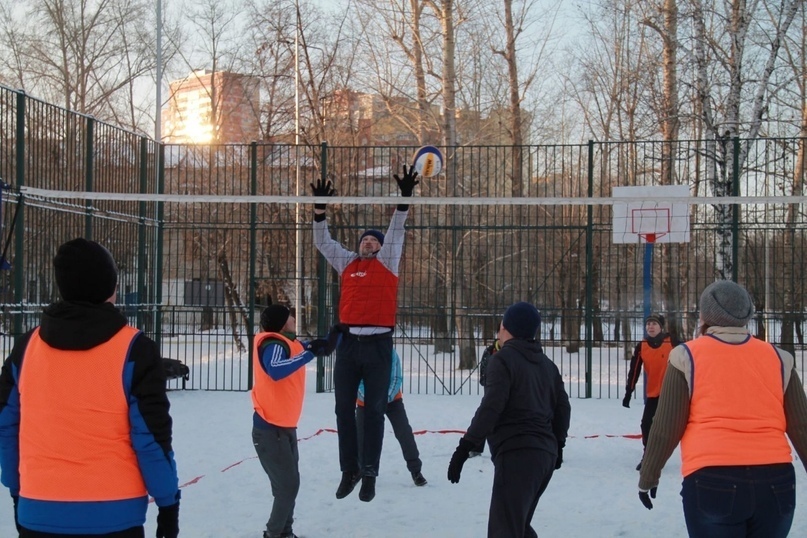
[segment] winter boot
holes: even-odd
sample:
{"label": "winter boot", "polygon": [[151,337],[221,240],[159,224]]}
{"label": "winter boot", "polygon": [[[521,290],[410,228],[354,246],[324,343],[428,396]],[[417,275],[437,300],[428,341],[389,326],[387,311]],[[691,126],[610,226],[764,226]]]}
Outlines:
{"label": "winter boot", "polygon": [[375,489],[376,477],[370,476],[364,476],[362,479],[362,485],[359,494],[359,499],[364,502],[370,502],[374,498],[375,494]]}
{"label": "winter boot", "polygon": [[341,499],[350,494],[358,483],[361,478],[361,473],[357,471],[355,472],[343,472],[341,481],[336,492],[336,498]]}
{"label": "winter boot", "polygon": [[415,472],[411,473],[413,481],[416,486],[425,486],[427,483],[427,481],[421,472]]}

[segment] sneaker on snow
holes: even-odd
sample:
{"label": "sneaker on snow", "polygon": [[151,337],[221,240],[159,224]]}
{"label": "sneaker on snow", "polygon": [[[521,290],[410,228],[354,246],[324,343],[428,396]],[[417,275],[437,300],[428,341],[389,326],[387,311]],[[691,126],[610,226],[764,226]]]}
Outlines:
{"label": "sneaker on snow", "polygon": [[416,486],[425,486],[427,483],[427,481],[421,472],[413,472],[415,473],[411,473],[413,481]]}
{"label": "sneaker on snow", "polygon": [[474,451],[470,451],[469,454],[469,458],[477,457],[482,455],[482,452]]}

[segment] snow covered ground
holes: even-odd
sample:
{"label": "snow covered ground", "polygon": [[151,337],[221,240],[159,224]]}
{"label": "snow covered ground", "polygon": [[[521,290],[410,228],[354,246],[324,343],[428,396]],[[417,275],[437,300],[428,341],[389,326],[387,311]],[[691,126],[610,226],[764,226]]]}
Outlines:
{"label": "snow covered ground", "polygon": [[[404,395],[404,399],[424,462],[423,473],[430,482],[424,487],[414,487],[390,427],[386,433],[376,497],[370,504],[358,501],[358,488],[346,499],[336,500],[334,493],[340,478],[332,394],[315,394],[313,366],[308,368],[309,389],[298,432],[302,483],[296,510],[295,532],[305,538],[360,537],[409,538],[485,537],[493,467],[488,454],[467,461],[459,484],[450,484],[446,477],[447,464],[461,434],[454,431],[466,429],[481,396]],[[541,537],[672,537],[687,536],[680,501],[680,461],[677,451],[665,468],[654,509],[648,512],[639,502],[636,487],[638,475],[634,468],[641,455],[641,443],[636,437],[643,407],[640,400],[625,410],[618,399],[573,399],[571,428],[563,466],[555,475],[536,512],[533,525]],[[269,482],[256,459],[250,438],[252,409],[249,392],[170,391],[174,421],[174,442],[183,494],[180,519],[181,536],[188,538],[260,538],[272,503]],[[0,502],[0,537],[14,537],[11,499]],[[807,507],[799,502],[791,536],[807,536]],[[801,462],[796,462],[798,499],[807,498],[807,477]],[[156,508],[151,504],[145,536],[154,536]]]}

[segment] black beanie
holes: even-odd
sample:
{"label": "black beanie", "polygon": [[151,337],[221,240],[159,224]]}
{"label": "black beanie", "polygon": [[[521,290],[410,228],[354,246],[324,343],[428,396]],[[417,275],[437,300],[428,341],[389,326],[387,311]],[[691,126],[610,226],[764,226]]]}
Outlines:
{"label": "black beanie", "polygon": [[81,238],[76,238],[61,245],[53,261],[56,282],[61,296],[66,301],[82,301],[97,304],[105,303],[115,292],[117,284],[118,270],[111,253],[99,243]]}
{"label": "black beanie", "polygon": [[645,324],[652,321],[656,322],[661,328],[663,328],[665,324],[665,319],[662,315],[658,314],[650,314],[645,320]]}
{"label": "black beanie", "polygon": [[278,304],[274,304],[267,307],[262,311],[260,319],[261,326],[264,331],[273,332],[279,332],[282,330],[290,316],[290,310],[288,307]]}
{"label": "black beanie", "polygon": [[513,337],[525,339],[534,339],[540,326],[540,314],[535,306],[527,302],[519,302],[510,306],[506,311],[502,320],[502,324]]}
{"label": "black beanie", "polygon": [[360,237],[359,242],[366,236],[371,236],[377,239],[382,247],[384,243],[384,234],[377,230],[371,229],[364,232]]}

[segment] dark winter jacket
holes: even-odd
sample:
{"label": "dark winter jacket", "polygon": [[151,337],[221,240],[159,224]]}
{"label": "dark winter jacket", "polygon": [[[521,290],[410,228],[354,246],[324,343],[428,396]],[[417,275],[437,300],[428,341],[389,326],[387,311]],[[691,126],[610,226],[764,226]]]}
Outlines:
{"label": "dark winter jacket", "polygon": [[[141,333],[133,340],[122,376],[123,387],[129,398],[131,431],[131,444],[137,456],[146,489],[160,507],[174,504],[178,498],[178,481],[172,446],[172,423],[165,388],[165,375],[159,351],[155,342]],[[48,532],[69,534],[84,533],[105,533],[120,529],[123,522],[144,523],[148,498],[99,503],[72,502],[65,505],[60,502],[20,499],[19,508],[21,522],[32,529],[47,528]],[[43,312],[39,335],[48,346],[62,350],[81,351],[91,349],[109,340],[127,324],[126,318],[110,303],[100,305],[76,302],[56,302]],[[20,415],[26,411],[20,408],[19,380],[24,368],[25,352],[34,330],[18,339],[0,374],[0,463],[3,485],[9,488],[12,495],[18,495],[20,486],[19,463],[19,433]],[[81,369],[81,362],[77,361],[75,367]],[[55,410],[60,403],[53,402]]]}
{"label": "dark winter jacket", "polygon": [[496,359],[488,363],[484,396],[464,437],[476,446],[487,438],[494,459],[499,453],[522,448],[537,448],[557,456],[559,448],[564,448],[569,426],[571,410],[568,397],[557,367],[543,352],[538,343],[521,339],[511,339],[504,344],[496,354]]}

